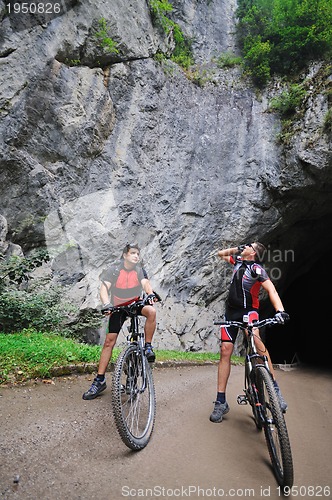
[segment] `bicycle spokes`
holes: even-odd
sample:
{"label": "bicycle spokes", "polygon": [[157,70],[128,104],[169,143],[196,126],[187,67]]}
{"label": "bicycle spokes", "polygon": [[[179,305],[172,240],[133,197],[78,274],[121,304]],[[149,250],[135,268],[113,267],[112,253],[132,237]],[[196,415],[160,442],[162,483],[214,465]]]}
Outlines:
{"label": "bicycle spokes", "polygon": [[151,371],[145,357],[139,349],[138,346],[132,345],[119,358],[116,366],[113,383],[113,409],[116,422],[120,435],[127,446],[133,449],[141,449],[146,445],[150,438],[153,427],[155,415],[155,398],[154,389]]}
{"label": "bicycle spokes", "polygon": [[131,361],[129,365],[124,372],[125,384],[123,384],[124,380],[121,383],[125,386],[125,390],[122,394],[122,402],[125,403],[125,396],[129,396],[132,400],[136,398],[137,394],[141,393],[145,390],[146,384],[144,378],[142,369],[140,368],[138,360],[134,360],[134,362]]}
{"label": "bicycle spokes", "polygon": [[270,373],[264,367],[257,369],[257,388],[264,418],[263,428],[267,445],[269,452],[272,465],[278,482],[280,486],[292,486],[293,482],[293,466],[291,450],[286,424],[272,380]]}

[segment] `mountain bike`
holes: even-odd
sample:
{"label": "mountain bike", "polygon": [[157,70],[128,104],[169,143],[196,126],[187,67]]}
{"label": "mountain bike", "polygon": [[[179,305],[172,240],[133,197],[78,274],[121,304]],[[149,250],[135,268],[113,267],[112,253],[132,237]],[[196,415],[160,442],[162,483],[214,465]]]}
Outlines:
{"label": "mountain bike", "polygon": [[274,386],[272,376],[268,364],[267,356],[258,354],[255,343],[255,335],[254,330],[268,325],[281,324],[274,318],[269,318],[258,321],[258,314],[253,311],[243,317],[243,322],[233,321],[217,321],[213,323],[222,326],[235,326],[246,332],[245,380],[244,394],[238,396],[237,399],[238,404],[243,405],[250,404],[255,422],[258,430],[264,429],[265,438],[274,473],[278,483],[282,487],[292,487],[293,483],[293,464],[291,448],[284,416],[280,406],[278,395]]}
{"label": "mountain bike", "polygon": [[[138,298],[127,304],[110,308],[110,312],[118,311],[127,315],[130,319],[129,334],[127,338],[128,345],[119,356],[115,365],[112,381],[112,403],[113,413],[117,429],[124,444],[133,450],[137,451],[142,449],[148,444],[154,428],[156,408],[155,390],[151,367],[145,355],[145,341],[144,330],[140,326],[140,317],[138,313],[141,306],[149,304],[149,296],[142,300]],[[161,301],[159,295],[154,292],[155,301]]]}

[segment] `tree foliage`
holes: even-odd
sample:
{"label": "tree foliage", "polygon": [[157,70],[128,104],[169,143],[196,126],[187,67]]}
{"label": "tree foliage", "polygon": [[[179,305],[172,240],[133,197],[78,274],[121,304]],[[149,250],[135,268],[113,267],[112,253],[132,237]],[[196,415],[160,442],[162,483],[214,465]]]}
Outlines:
{"label": "tree foliage", "polygon": [[240,45],[243,51],[246,69],[258,84],[265,84],[272,74],[288,75],[296,73],[305,68],[310,61],[324,59],[328,59],[332,53],[332,0],[239,0],[237,13],[238,21],[238,36]]}
{"label": "tree foliage", "polygon": [[302,85],[296,84],[290,85],[288,90],[284,90],[278,97],[273,98],[270,102],[270,109],[279,113],[280,113],[281,117],[285,119],[293,115],[300,106],[302,102],[306,95],[306,92]]}
{"label": "tree foliage", "polygon": [[26,257],[22,257],[17,255],[14,255],[7,258],[0,253],[0,293],[7,289],[16,288],[24,282],[28,282],[30,273],[45,262],[49,261],[49,255],[46,249],[33,250],[30,255]]}
{"label": "tree foliage", "polygon": [[14,256],[7,258],[0,254],[0,331],[5,332],[11,332],[30,327],[43,330],[56,330],[59,326],[63,324],[67,312],[61,301],[63,290],[56,288],[42,286],[38,288],[38,280],[31,280],[31,273],[38,267],[49,260],[48,252],[45,250],[36,250],[26,257]]}

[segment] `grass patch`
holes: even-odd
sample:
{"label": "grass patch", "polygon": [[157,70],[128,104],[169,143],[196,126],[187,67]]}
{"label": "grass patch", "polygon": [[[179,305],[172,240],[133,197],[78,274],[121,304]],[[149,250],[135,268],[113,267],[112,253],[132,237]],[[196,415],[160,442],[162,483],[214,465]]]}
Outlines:
{"label": "grass patch", "polygon": [[[71,365],[80,365],[90,363],[98,363],[102,346],[85,344],[56,334],[38,332],[34,330],[24,330],[19,333],[4,334],[0,332],[0,384],[11,382],[21,382],[35,378],[48,378],[52,376],[56,368]],[[210,361],[216,361],[220,358],[218,353],[198,352],[185,352],[166,350],[157,350],[157,361],[170,362],[197,362],[202,363]],[[114,348],[112,362],[116,360],[121,350],[120,348]],[[234,364],[241,364],[243,360],[234,356],[232,359]]]}
{"label": "grass patch", "polygon": [[100,356],[101,346],[94,346],[83,344],[56,334],[45,334],[40,332],[28,330],[25,330],[20,333],[6,334],[0,334],[0,384],[12,380],[26,380],[32,378],[41,377],[45,378],[51,376],[52,370],[55,367],[71,364],[98,362]]}

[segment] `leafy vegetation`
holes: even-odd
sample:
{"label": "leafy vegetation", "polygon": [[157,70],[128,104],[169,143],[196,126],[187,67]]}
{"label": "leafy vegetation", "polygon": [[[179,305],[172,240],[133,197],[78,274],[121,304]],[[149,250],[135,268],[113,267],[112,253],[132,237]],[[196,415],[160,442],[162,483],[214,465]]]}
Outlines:
{"label": "leafy vegetation", "polygon": [[332,132],[332,109],[329,109],[326,114],[324,118],[324,131],[327,133],[331,134]]}
{"label": "leafy vegetation", "polygon": [[[323,62],[317,66],[316,70],[311,74],[306,75],[305,77],[301,76],[292,82],[285,80],[279,94],[272,98],[269,103],[269,111],[277,112],[281,120],[281,131],[277,135],[277,141],[285,145],[289,145],[294,136],[299,130],[300,125],[299,120],[302,120],[307,108],[307,104],[318,95],[325,96],[327,103],[327,111],[324,117],[321,129],[322,133],[330,134],[332,129],[332,116],[330,111],[331,95],[331,64]],[[301,83],[294,83],[298,81]]]}
{"label": "leafy vegetation", "polygon": [[215,60],[217,67],[222,68],[230,68],[242,64],[242,57],[240,57],[228,52],[227,52],[220,55]]}
{"label": "leafy vegetation", "polygon": [[238,20],[238,36],[240,45],[243,52],[245,69],[258,85],[264,85],[273,74],[286,75],[296,74],[305,67],[310,61],[323,59],[328,60],[332,53],[332,2],[328,0],[239,0],[237,12]]}
{"label": "leafy vegetation", "polygon": [[173,11],[173,6],[166,0],[149,0],[149,3],[154,20],[160,23],[166,32],[168,29],[170,21],[167,16],[167,15]]}
{"label": "leafy vegetation", "polygon": [[[29,327],[38,328],[42,328],[46,330],[58,329],[62,327],[65,316],[65,311],[63,306],[60,301],[63,291],[60,289],[54,289],[45,290],[35,293],[22,290],[9,290],[0,294],[0,326],[1,330],[7,333],[23,329]],[[69,306],[67,312],[69,314]]]}
{"label": "leafy vegetation", "polygon": [[186,71],[186,75],[189,80],[190,80],[196,85],[200,87],[204,87],[207,83],[212,82],[214,82],[214,71],[205,69],[198,66],[194,66],[193,68]]}
{"label": "leafy vegetation", "polygon": [[6,259],[4,256],[0,255],[0,293],[5,289],[13,285],[16,286],[29,279],[29,273],[49,260],[49,256],[47,251],[43,249],[40,250],[32,251],[29,257],[23,257],[14,255]]}
{"label": "leafy vegetation", "polygon": [[[101,346],[83,344],[72,339],[64,338],[58,334],[45,333],[31,329],[27,329],[18,333],[6,334],[0,333],[0,343],[1,347],[0,354],[0,384],[12,381],[22,381],[34,378],[47,378],[53,376],[54,372],[57,367],[90,363],[97,364],[100,356]],[[170,362],[193,362],[204,363],[208,361],[216,361],[220,358],[218,353],[197,352],[183,352],[164,350],[157,350],[157,361]],[[115,347],[112,358],[113,363],[117,358],[121,349]],[[231,359],[234,364],[241,364],[243,359],[235,356]]]}
{"label": "leafy vegetation", "polygon": [[47,251],[43,250],[36,250],[26,257],[18,256],[11,256],[8,260],[0,255],[0,330],[6,333],[20,330],[29,327],[46,330],[65,330],[65,323],[72,311],[72,306],[69,304],[63,304],[62,297],[64,292],[63,287],[58,287],[50,286],[41,279],[42,283],[37,279],[31,279],[31,273],[49,259]]}
{"label": "leafy vegetation", "polygon": [[175,44],[174,50],[171,56],[171,60],[180,65],[183,69],[188,69],[194,62],[191,49],[191,41],[185,37],[182,31],[178,25],[174,22],[173,29],[173,36]]}
{"label": "leafy vegetation", "polygon": [[101,46],[101,47],[105,49],[105,51],[111,54],[117,54],[120,52],[119,51],[117,47],[117,43],[110,37],[108,33],[109,29],[107,26],[106,19],[102,17],[99,21],[99,30],[95,35],[97,39],[98,39]]}
{"label": "leafy vegetation", "polygon": [[270,104],[270,109],[279,113],[282,118],[286,118],[294,114],[298,108],[302,105],[303,100],[307,93],[303,86],[299,84],[291,84],[288,90],[283,91],[280,96],[271,99]]}
{"label": "leafy vegetation", "polygon": [[191,47],[191,40],[185,37],[179,25],[171,19],[169,16],[173,10],[173,6],[166,0],[149,0],[152,17],[155,23],[160,26],[167,36],[173,40],[174,44],[174,48],[169,58],[183,68],[188,69],[194,62]]}

